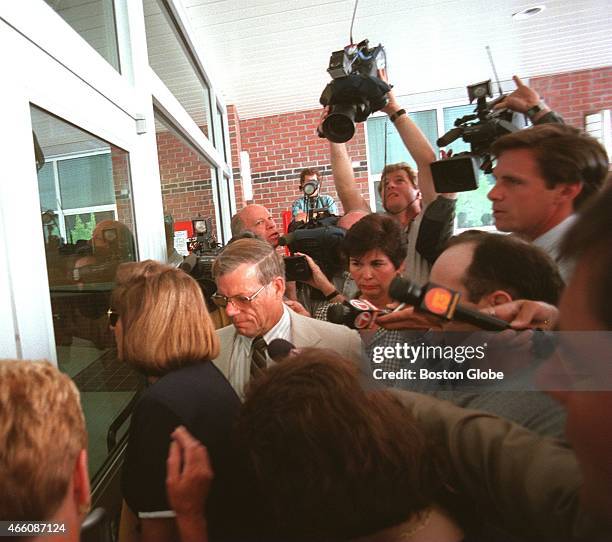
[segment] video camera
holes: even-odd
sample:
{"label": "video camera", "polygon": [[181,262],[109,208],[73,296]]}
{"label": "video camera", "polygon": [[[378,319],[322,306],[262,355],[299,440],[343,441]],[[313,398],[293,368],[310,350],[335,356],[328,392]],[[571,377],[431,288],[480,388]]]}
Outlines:
{"label": "video camera", "polygon": [[471,104],[476,98],[477,103],[474,113],[455,119],[454,127],[436,141],[438,147],[445,147],[460,137],[471,146],[470,152],[464,152],[436,161],[431,164],[432,175],[436,192],[440,193],[470,191],[478,188],[479,169],[490,174],[492,170],[492,161],[489,150],[493,142],[503,135],[517,131],[525,127],[526,123],[523,116],[506,109],[498,110],[493,110],[493,106],[503,99],[503,95],[489,103],[486,98],[493,96],[491,80],[482,82],[467,86],[468,97]]}
{"label": "video camera", "polygon": [[[329,215],[323,218],[312,219],[305,223],[300,222],[291,224],[289,233],[280,237],[279,244],[283,246],[288,246],[292,253],[299,252],[310,255],[328,278],[334,276],[342,267],[339,251],[340,245],[346,233],[345,230],[336,226],[338,217]],[[286,278],[288,280],[304,280],[310,277],[302,273],[301,268],[298,262],[287,265],[287,270],[294,269],[301,274]]]}
{"label": "video camera", "polygon": [[187,247],[190,253],[178,267],[182,269],[195,279],[198,283],[210,308],[212,308],[211,296],[216,292],[216,285],[213,279],[212,270],[213,263],[221,251],[221,247],[217,242],[212,229],[212,222],[211,218],[197,218],[192,220],[193,229],[195,236],[187,240]]}
{"label": "video camera", "polygon": [[364,122],[370,114],[383,108],[389,102],[385,95],[392,89],[389,85],[377,77],[377,70],[385,68],[386,64],[386,56],[382,44],[370,49],[367,39],[356,45],[352,44],[339,51],[332,52],[327,70],[333,80],[326,86],[321,95],[320,102],[323,106],[330,106],[330,111],[321,128],[321,136],[337,143],[342,143],[348,141],[353,137],[355,130],[355,122]]}

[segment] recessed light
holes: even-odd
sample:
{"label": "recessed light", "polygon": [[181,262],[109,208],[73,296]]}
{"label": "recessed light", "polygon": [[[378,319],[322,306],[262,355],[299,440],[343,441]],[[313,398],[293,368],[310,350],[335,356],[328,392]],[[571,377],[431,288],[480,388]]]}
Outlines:
{"label": "recessed light", "polygon": [[546,9],[546,5],[538,5],[529,7],[512,14],[513,19],[518,20],[525,20],[534,16],[540,13]]}

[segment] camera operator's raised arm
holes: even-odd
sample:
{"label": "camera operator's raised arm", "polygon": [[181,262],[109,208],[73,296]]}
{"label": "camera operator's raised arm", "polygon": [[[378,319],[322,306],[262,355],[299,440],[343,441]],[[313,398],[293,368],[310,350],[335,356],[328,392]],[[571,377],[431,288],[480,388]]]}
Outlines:
{"label": "camera operator's raised arm", "polygon": [[[424,204],[427,205],[437,198],[438,195],[435,190],[431,173],[430,164],[436,160],[436,155],[434,150],[425,136],[419,128],[406,113],[401,107],[397,101],[392,89],[386,96],[388,99],[388,104],[382,109],[393,123],[405,146],[409,153],[416,163],[418,171],[418,186],[422,194]],[[379,76],[383,81],[387,80],[385,70],[379,70]],[[450,198],[456,198],[455,194],[450,193],[443,196]]]}
{"label": "camera operator's raised arm", "polygon": [[552,111],[544,102],[540,96],[535,90],[524,84],[518,76],[514,74],[513,79],[517,87],[514,91],[494,106],[494,109],[500,109],[507,108],[513,111],[527,115],[533,124],[536,124]]}
{"label": "camera operator's raised arm", "polygon": [[369,205],[360,192],[357,186],[351,161],[345,143],[335,143],[330,141],[330,153],[332,172],[335,187],[345,213],[356,210],[361,210],[370,211]]}

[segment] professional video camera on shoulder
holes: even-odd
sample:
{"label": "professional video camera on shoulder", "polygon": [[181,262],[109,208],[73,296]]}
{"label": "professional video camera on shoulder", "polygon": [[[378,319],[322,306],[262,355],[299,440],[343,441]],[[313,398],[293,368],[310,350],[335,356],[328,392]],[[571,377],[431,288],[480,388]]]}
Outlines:
{"label": "professional video camera on shoulder", "polygon": [[493,96],[491,80],[482,82],[467,86],[468,96],[470,103],[477,99],[476,109],[473,114],[466,115],[455,120],[453,128],[437,140],[438,147],[444,147],[461,137],[465,142],[470,144],[470,152],[464,152],[433,162],[431,168],[435,189],[439,193],[457,192],[475,190],[478,186],[479,169],[487,173],[492,172],[492,161],[489,150],[493,142],[501,136],[524,128],[527,124],[524,116],[506,109],[493,110],[493,106],[503,99],[504,94],[489,103],[486,98]]}
{"label": "professional video camera on shoulder", "polygon": [[377,71],[386,67],[386,56],[382,44],[370,49],[367,38],[356,45],[352,44],[339,51],[335,51],[331,55],[327,71],[333,79],[325,88],[320,98],[320,103],[324,106],[329,106],[331,110],[321,126],[322,136],[336,143],[342,143],[348,141],[353,137],[355,130],[355,123],[365,121],[369,115],[383,108],[388,102],[386,95],[391,89],[389,85],[377,77]]}
{"label": "professional video camera on shoulder", "polygon": [[[283,246],[288,246],[292,254],[298,252],[310,255],[329,279],[342,268],[342,261],[340,255],[340,245],[346,233],[344,229],[336,226],[338,217],[328,214],[322,218],[310,219],[305,223],[301,222],[293,222],[288,233],[280,237],[279,244]],[[305,281],[311,277],[310,269],[303,256],[290,256],[285,259],[287,280]]]}

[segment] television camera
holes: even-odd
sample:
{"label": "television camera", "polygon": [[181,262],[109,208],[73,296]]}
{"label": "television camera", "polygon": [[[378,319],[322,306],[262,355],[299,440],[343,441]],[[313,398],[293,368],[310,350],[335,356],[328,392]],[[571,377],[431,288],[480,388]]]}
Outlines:
{"label": "television camera", "polygon": [[492,161],[489,150],[493,142],[503,135],[514,132],[526,126],[526,122],[524,116],[506,109],[494,110],[493,107],[503,99],[504,94],[489,103],[486,98],[493,96],[491,80],[482,82],[467,86],[468,97],[471,104],[476,99],[476,107],[473,114],[466,115],[455,120],[454,127],[436,141],[438,147],[444,147],[461,137],[465,142],[470,144],[470,151],[461,153],[433,162],[431,168],[435,188],[438,193],[468,191],[478,189],[479,169],[486,173],[492,173]]}
{"label": "television camera", "polygon": [[217,243],[216,238],[212,229],[212,218],[197,218],[192,220],[194,236],[187,240],[187,247],[190,254],[184,260],[179,267],[191,276],[197,281],[201,288],[209,308],[215,307],[211,301],[211,296],[216,292],[216,285],[213,279],[212,268],[214,262],[221,250],[221,245]]}
{"label": "television camera", "polygon": [[330,106],[329,114],[322,123],[320,136],[337,143],[342,143],[348,141],[353,137],[355,130],[355,123],[365,121],[370,114],[383,108],[389,102],[385,95],[392,89],[389,85],[377,77],[377,71],[386,67],[386,55],[382,45],[370,48],[367,38],[356,45],[352,44],[339,51],[332,52],[327,70],[333,80],[326,86],[321,95],[320,102],[323,106]]}

